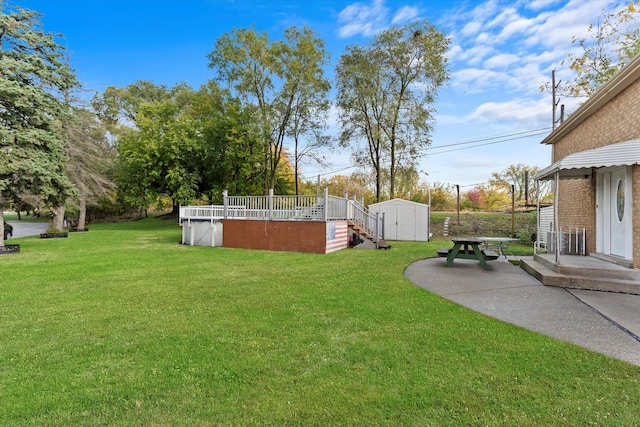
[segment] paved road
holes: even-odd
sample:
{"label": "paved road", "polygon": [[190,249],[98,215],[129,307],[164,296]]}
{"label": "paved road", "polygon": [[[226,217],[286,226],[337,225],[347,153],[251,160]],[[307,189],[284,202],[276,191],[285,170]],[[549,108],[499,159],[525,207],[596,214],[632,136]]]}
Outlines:
{"label": "paved road", "polygon": [[37,235],[44,232],[49,226],[49,224],[45,222],[33,222],[11,221],[6,221],[13,226],[13,232],[12,239],[22,237]]}

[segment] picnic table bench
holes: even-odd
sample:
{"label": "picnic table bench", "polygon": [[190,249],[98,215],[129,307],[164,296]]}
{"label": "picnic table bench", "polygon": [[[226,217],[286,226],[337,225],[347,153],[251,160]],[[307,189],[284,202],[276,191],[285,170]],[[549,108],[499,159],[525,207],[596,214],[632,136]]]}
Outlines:
{"label": "picnic table bench", "polygon": [[447,258],[445,265],[448,267],[452,266],[455,259],[465,259],[478,260],[483,270],[491,270],[485,261],[492,260],[496,260],[500,254],[492,250],[479,248],[483,241],[478,238],[453,238],[452,240],[454,244],[453,248],[440,248],[437,252],[438,256]]}
{"label": "picnic table bench", "polygon": [[484,249],[497,250],[498,254],[506,259],[507,257],[507,253],[512,256],[514,255],[509,251],[509,244],[512,243],[517,242],[521,239],[505,237],[478,237],[478,239],[482,241]]}

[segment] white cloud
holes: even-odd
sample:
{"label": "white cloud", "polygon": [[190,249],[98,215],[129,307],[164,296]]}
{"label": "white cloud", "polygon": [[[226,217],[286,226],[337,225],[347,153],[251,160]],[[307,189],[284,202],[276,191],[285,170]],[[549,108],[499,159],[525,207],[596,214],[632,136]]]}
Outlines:
{"label": "white cloud", "polygon": [[561,2],[561,0],[531,0],[533,1],[529,1],[526,7],[530,9],[535,11],[544,9],[553,5]]}
{"label": "white cloud", "polygon": [[389,10],[384,4],[384,0],[373,0],[370,4],[358,3],[354,3],[344,8],[340,13],[338,17],[338,21],[341,25],[338,31],[338,35],[342,38],[346,38],[360,34],[366,36],[371,36],[375,34],[385,27],[385,24]]}
{"label": "white cloud", "polygon": [[535,23],[530,30],[530,36],[526,39],[527,46],[544,46],[550,48],[564,48],[565,50],[571,47],[571,41],[574,36],[581,36],[586,35],[589,24],[594,23],[601,15],[603,9],[609,9],[615,3],[610,0],[592,0],[588,1],[578,0],[571,0],[564,7],[552,12],[547,12],[539,15]]}
{"label": "white cloud", "polygon": [[416,7],[408,6],[404,6],[397,12],[395,14],[391,22],[392,25],[405,24],[403,23],[409,22],[416,19],[419,15],[419,9]]}
{"label": "white cloud", "polygon": [[543,99],[533,100],[531,99],[513,99],[513,100],[502,102],[487,102],[480,105],[470,114],[465,118],[471,122],[490,123],[494,124],[499,122],[512,123],[517,122],[526,123],[529,129],[545,127],[549,125],[551,106],[548,99]]}
{"label": "white cloud", "polygon": [[470,94],[483,92],[500,84],[503,80],[503,74],[494,71],[477,68],[468,68],[453,72],[451,86],[459,91]]}
{"label": "white cloud", "polygon": [[488,58],[484,63],[485,68],[505,68],[520,60],[520,57],[514,54],[508,53],[501,53]]}
{"label": "white cloud", "polygon": [[339,26],[337,33],[340,38],[347,38],[359,35],[370,37],[387,28],[393,25],[401,25],[415,20],[420,18],[420,10],[418,6],[406,5],[402,6],[393,13],[390,8],[386,6],[385,0],[372,0],[368,3],[360,2],[353,3],[345,7],[338,15],[338,22]]}
{"label": "white cloud", "polygon": [[461,31],[461,35],[466,37],[470,37],[475,35],[479,33],[482,28],[482,26],[480,22],[472,21],[473,22],[468,22],[463,28]]}

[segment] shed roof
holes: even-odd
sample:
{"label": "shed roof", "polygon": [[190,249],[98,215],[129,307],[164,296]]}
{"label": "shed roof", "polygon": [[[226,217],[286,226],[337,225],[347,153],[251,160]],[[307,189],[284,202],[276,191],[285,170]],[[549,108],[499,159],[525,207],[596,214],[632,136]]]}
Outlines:
{"label": "shed roof", "polygon": [[370,208],[376,206],[390,204],[398,203],[403,204],[409,204],[423,206],[427,206],[429,205],[425,204],[408,200],[404,199],[397,198],[393,198],[388,200],[375,203],[369,205]]}

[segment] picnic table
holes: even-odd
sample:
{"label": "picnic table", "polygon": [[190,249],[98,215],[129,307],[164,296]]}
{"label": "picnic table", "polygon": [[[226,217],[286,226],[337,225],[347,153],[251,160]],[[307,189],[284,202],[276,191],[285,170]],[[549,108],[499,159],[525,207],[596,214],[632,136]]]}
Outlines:
{"label": "picnic table", "polygon": [[437,252],[440,257],[446,257],[447,259],[445,265],[448,267],[452,266],[455,259],[466,259],[477,260],[485,271],[490,269],[486,261],[498,259],[499,255],[497,252],[491,250],[480,248],[480,245],[484,243],[480,238],[472,238],[466,237],[464,238],[451,238],[454,244],[453,248],[440,248]]}
{"label": "picnic table", "polygon": [[500,237],[479,237],[478,239],[482,241],[485,250],[490,249],[490,250],[497,249],[500,256],[507,258],[505,251],[512,255],[508,248],[508,243],[518,242],[520,240],[516,238]]}

